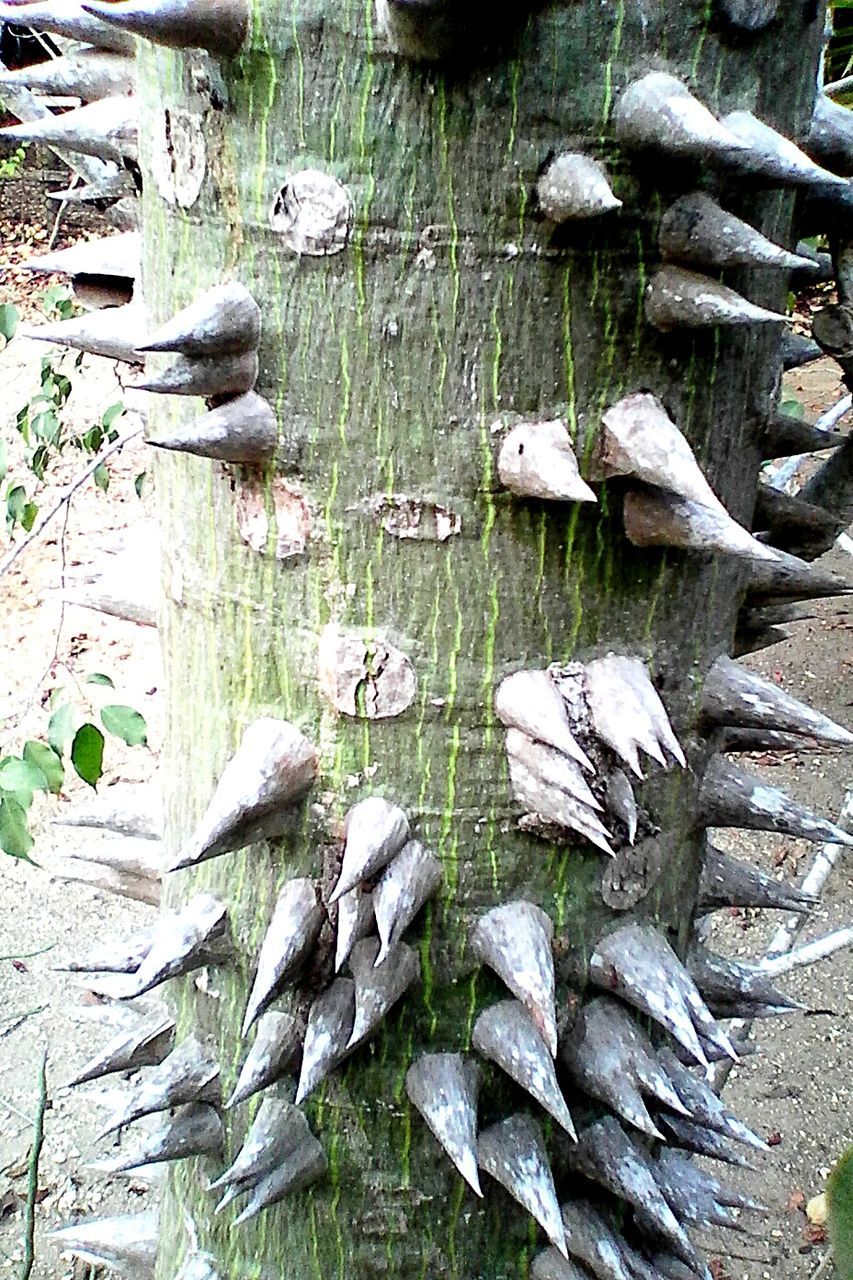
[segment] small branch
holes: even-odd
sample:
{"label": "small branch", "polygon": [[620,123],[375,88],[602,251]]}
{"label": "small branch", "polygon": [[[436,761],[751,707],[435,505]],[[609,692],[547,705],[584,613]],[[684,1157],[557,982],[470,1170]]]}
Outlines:
{"label": "small branch", "polygon": [[763,960],[760,967],[767,974],[775,976],[789,972],[794,969],[815,963],[846,947],[853,945],[853,926],[846,926],[814,941],[796,948],[784,954]]}
{"label": "small branch", "polygon": [[38,1187],[39,1164],[44,1138],[44,1121],[47,1105],[47,1050],[42,1055],[39,1073],[39,1090],[36,1113],[33,1128],[33,1137],[28,1170],[27,1200],[25,1210],[24,1235],[24,1256],[19,1275],[19,1280],[29,1280],[35,1262],[35,1247],[34,1243],[35,1217]]}
{"label": "small branch", "polygon": [[850,75],[823,86],[823,92],[830,96],[836,95],[847,91],[853,89],[853,75]]}
{"label": "small branch", "polygon": [[25,550],[40,538],[48,524],[64,509],[76,492],[80,489],[99,467],[117,453],[127,444],[142,434],[143,429],[141,426],[120,437],[97,455],[77,478],[66,487],[57,503],[49,510],[25,539],[10,550],[0,563],[0,579],[8,571]]}
{"label": "small branch", "polygon": [[30,959],[47,953],[51,951],[55,948],[56,944],[50,944],[46,947],[27,953],[19,953],[0,956],[0,962]]}
{"label": "small branch", "polygon": [[11,1035],[16,1031],[28,1020],[32,1017],[36,1016],[45,1010],[48,1007],[45,1005],[18,1015],[12,1015],[2,1021],[11,1023],[11,1025],[5,1027],[0,1033],[0,1041]]}

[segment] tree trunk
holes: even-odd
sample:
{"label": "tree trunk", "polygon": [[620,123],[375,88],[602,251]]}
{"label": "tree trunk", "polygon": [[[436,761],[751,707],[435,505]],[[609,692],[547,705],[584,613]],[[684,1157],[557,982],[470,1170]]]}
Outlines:
{"label": "tree trunk", "polygon": [[[356,800],[379,794],[405,809],[414,833],[442,862],[442,887],[408,933],[422,972],[377,1032],[302,1107],[329,1160],[325,1176],[238,1229],[204,1186],[222,1170],[214,1160],[177,1164],[164,1204],[158,1277],[173,1280],[187,1247],[187,1214],[222,1278],[525,1277],[542,1241],[529,1215],[487,1176],[477,1200],[406,1097],[406,1073],[425,1053],[471,1053],[474,1021],[507,988],[472,956],[470,929],[489,909],[521,898],[544,909],[554,924],[559,1035],[566,1036],[588,985],[587,963],[600,938],[628,920],[651,921],[683,956],[690,933],[704,842],[696,796],[718,733],[699,724],[703,675],[732,645],[749,566],[742,557],[630,545],[622,518],[623,478],[596,485],[597,505],[514,496],[499,483],[497,452],[513,424],[564,419],[588,476],[606,412],[629,393],[652,392],[691,444],[713,489],[737,521],[750,526],[764,429],[773,413],[781,366],[778,323],[658,330],[644,316],[645,291],[658,267],[660,218],[675,199],[700,187],[779,244],[792,244],[793,194],[697,158],[616,145],[612,112],[629,84],[652,70],[682,78],[717,117],[744,108],[792,138],[808,132],[823,25],[822,6],[782,0],[776,21],[751,33],[722,23],[704,0],[673,5],[552,3],[515,18],[488,10],[462,36],[467,56],[431,64],[398,56],[366,1],[259,2],[242,53],[228,60],[141,44],[139,56],[144,185],[144,294],[151,320],[161,324],[209,287],[231,279],[249,286],[264,314],[257,389],[275,409],[281,433],[275,464],[260,470],[169,454],[155,463],[166,560],[162,632],[169,683],[166,757],[168,845],[176,851],[195,827],[246,727],[262,715],[293,721],[320,750],[320,779],[283,838],[254,844],[168,878],[167,905],[178,906],[204,887],[226,903],[237,949],[200,990],[191,975],[171,985],[179,1036],[209,1038],[230,1092],[250,1043],[239,1032],[257,958],[279,889],[294,876],[314,878],[327,901],[340,867],[341,821]],[[594,659],[610,652],[643,659],[688,757],[688,769],[651,767],[636,789],[641,825],[634,848],[615,830],[615,863],[570,831],[549,839],[520,825],[494,693],[508,673]],[[537,180],[554,154],[580,150],[603,161],[621,209],[555,227],[537,203]],[[507,1076],[481,1062],[480,1130],[530,1103]],[[278,1006],[303,1010],[333,979],[334,931],[328,923],[307,971]],[[785,272],[743,267],[725,272],[725,282],[762,307],[785,310]],[[546,1142],[561,1200],[586,1185],[569,1171],[571,1142],[552,1124]],[[191,400],[153,397],[149,434],[165,436],[194,416]],[[228,1156],[237,1155],[258,1098],[228,1111]],[[601,1112],[558,1068],[578,1127]]]}

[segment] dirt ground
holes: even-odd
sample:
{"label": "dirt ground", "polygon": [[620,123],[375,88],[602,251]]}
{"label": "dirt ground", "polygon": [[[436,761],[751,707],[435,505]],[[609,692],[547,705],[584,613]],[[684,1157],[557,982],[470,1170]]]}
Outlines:
{"label": "dirt ground", "polygon": [[[48,1050],[49,1107],[39,1185],[36,1280],[79,1280],[91,1270],[61,1257],[43,1235],[49,1228],[84,1216],[144,1207],[157,1192],[149,1179],[106,1178],[87,1167],[111,1149],[94,1139],[104,1112],[101,1086],[68,1090],[63,1083],[111,1034],[95,1021],[81,981],[53,967],[99,939],[124,935],[153,916],[152,909],[86,886],[53,880],[48,867],[66,849],[113,838],[52,824],[58,813],[80,799],[86,788],[71,784],[61,798],[42,801],[38,814],[37,869],[0,856],[0,1276],[18,1274],[26,1171],[41,1054]],[[754,1038],[758,1051],[734,1071],[726,1095],[731,1108],[771,1142],[773,1151],[752,1170],[713,1169],[765,1201],[768,1211],[749,1220],[750,1234],[697,1237],[719,1263],[718,1277],[811,1278],[826,1251],[821,1231],[808,1224],[803,1204],[822,1189],[833,1160],[853,1141],[853,954],[849,952],[779,982],[813,1011],[759,1024]],[[82,700],[103,692],[142,711],[149,724],[151,748],[109,748],[107,783],[143,781],[154,773],[160,729],[160,664],[155,630],[60,604],[62,581],[103,562],[104,554],[152,514],[150,488],[139,501],[133,481],[146,467],[145,446],[136,441],[116,461],[107,495],[88,485],[70,506],[67,529],[59,517],[47,538],[21,558],[0,584],[4,640],[0,654],[0,753],[46,731],[46,695],[60,685]],[[797,624],[790,639],[754,658],[754,667],[844,723],[852,723],[853,615],[845,603],[817,603],[810,620]],[[849,758],[840,753],[805,752],[745,762],[827,816],[838,816],[851,779]],[[34,391],[44,347],[18,337],[0,356],[0,430],[14,452],[13,416]],[[773,836],[720,836],[718,844],[788,878],[801,877],[815,852],[810,845]],[[90,424],[118,397],[134,406],[116,380],[115,365],[86,358],[71,400],[75,422]],[[714,944],[739,957],[757,959],[779,920],[766,912],[736,912],[715,918]],[[804,936],[816,937],[849,921],[853,904],[853,861],[848,854],[841,861]],[[835,367],[823,362],[788,379],[811,417],[844,394]],[[19,289],[15,275],[0,263],[0,303]],[[825,562],[850,576],[853,564],[847,553],[836,549]],[[110,674],[117,692],[84,684],[93,670]],[[57,468],[52,491],[76,473],[79,458]],[[1,531],[0,556],[8,544]]]}

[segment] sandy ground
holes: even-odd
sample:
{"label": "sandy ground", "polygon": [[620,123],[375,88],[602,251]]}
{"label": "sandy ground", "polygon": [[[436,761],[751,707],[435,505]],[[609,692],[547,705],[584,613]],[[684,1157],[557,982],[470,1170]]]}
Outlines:
{"label": "sandy ground", "polygon": [[[59,800],[44,801],[38,815],[38,870],[0,858],[0,1276],[17,1273],[32,1117],[36,1106],[38,1063],[47,1049],[50,1104],[39,1184],[37,1279],[87,1276],[90,1269],[63,1259],[42,1236],[49,1227],[89,1214],[144,1207],[156,1192],[146,1180],[102,1177],[86,1167],[110,1148],[94,1139],[104,1112],[95,1085],[69,1092],[62,1084],[109,1036],[84,1005],[82,982],[52,967],[99,938],[122,935],[151,917],[152,910],[86,886],[56,882],[47,869],[53,856],[103,837],[51,824],[58,811],[86,792],[80,783]],[[733,1277],[811,1277],[825,1250],[819,1234],[809,1227],[802,1204],[821,1190],[832,1161],[852,1141],[853,955],[847,954],[779,981],[814,1012],[761,1024],[755,1038],[759,1051],[733,1073],[727,1095],[731,1107],[774,1145],[755,1170],[735,1170],[731,1177],[767,1202],[767,1213],[751,1220],[751,1234],[714,1239],[700,1233],[723,1274]],[[106,783],[143,780],[153,773],[159,732],[159,657],[154,630],[59,604],[57,594],[64,575],[103,561],[103,551],[146,517],[150,496],[139,502],[132,483],[145,466],[145,447],[137,442],[118,459],[107,496],[90,486],[73,502],[64,536],[60,519],[40,547],[24,556],[0,586],[4,621],[0,676],[0,739],[6,748],[45,731],[45,693],[60,685],[82,698],[101,692],[83,683],[91,671],[106,671],[116,683],[116,699],[141,709],[150,723],[152,750],[111,747]],[[843,722],[851,723],[852,615],[842,603],[817,604],[814,618],[797,626],[793,638],[756,657],[755,667]],[[837,753],[805,753],[749,763],[824,814],[837,816],[850,780],[849,759]],[[32,393],[43,348],[18,339],[0,355],[0,429],[9,436],[13,414]],[[719,844],[782,875],[801,876],[814,853],[810,846],[769,836],[720,836]],[[714,944],[740,957],[757,958],[778,921],[765,912],[737,912],[716,918]],[[111,364],[87,360],[72,399],[76,421],[91,422],[121,394]],[[853,900],[853,861],[845,856],[805,934],[812,938],[848,920]],[[809,413],[831,404],[840,393],[836,371],[823,365],[793,379]],[[833,567],[853,573],[849,557],[836,550]],[[56,473],[62,483],[80,463],[72,460]]]}

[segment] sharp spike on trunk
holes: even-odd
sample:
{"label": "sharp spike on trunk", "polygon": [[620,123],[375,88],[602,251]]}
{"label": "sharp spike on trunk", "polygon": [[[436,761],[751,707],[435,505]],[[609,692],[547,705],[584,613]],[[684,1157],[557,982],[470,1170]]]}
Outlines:
{"label": "sharp spike on trunk", "polygon": [[595,732],[638,777],[643,777],[639,762],[639,750],[646,752],[663,767],[668,767],[664,751],[668,751],[682,767],[686,768],[686,759],[671,726],[667,713],[650,679],[644,663],[640,659],[611,653],[584,666],[584,689]]}
{"label": "sharp spike on trunk", "polygon": [[328,989],[315,999],[310,1009],[303,1049],[302,1065],[295,1100],[298,1105],[331,1073],[344,1058],[354,1029],[355,1009],[355,982],[346,978],[337,978]]}
{"label": "sharp spike on trunk", "polygon": [[838,574],[810,564],[784,552],[776,552],[776,562],[754,560],[750,564],[747,585],[749,603],[825,598],[853,594],[853,585]]}
{"label": "sharp spike on trunk", "polygon": [[49,865],[50,875],[57,880],[86,883],[108,892],[153,905],[159,905],[162,892],[162,853],[158,842],[126,839],[87,847],[84,858],[71,853],[66,857],[52,857]]}
{"label": "sharp spike on trunk", "polygon": [[661,1122],[670,1134],[669,1141],[683,1150],[738,1167],[754,1167],[743,1154],[730,1145],[729,1139],[715,1131],[682,1118],[661,1114]]}
{"label": "sharp spike on trunk", "polygon": [[714,117],[700,101],[691,95],[686,86],[672,76],[661,72],[651,72],[628,86],[618,98],[612,118],[616,138],[625,148],[658,151],[671,156],[708,161],[717,158],[729,160],[746,146]]}
{"label": "sharp spike on trunk", "polygon": [[[510,781],[514,799],[541,822],[578,833],[607,855],[613,856],[609,833],[590,806],[543,776],[541,771],[535,771],[517,754],[509,754]],[[543,744],[537,744],[524,735],[520,735],[531,748],[541,747],[541,753],[552,752],[557,758],[557,768],[548,770],[553,773],[573,765],[572,761]],[[535,756],[536,752],[523,747],[525,757]]]}
{"label": "sharp spike on trunk", "polygon": [[607,1221],[594,1205],[583,1199],[573,1199],[562,1204],[562,1215],[568,1252],[585,1267],[584,1275],[590,1273],[599,1280],[635,1280],[635,1272],[630,1264],[633,1259],[627,1252],[625,1242],[617,1236]]}
{"label": "sharp spike on trunk", "polygon": [[786,693],[778,686],[722,655],[711,668],[705,680],[702,699],[702,716],[712,725],[728,725],[786,731],[810,736],[831,745],[853,746],[853,734],[806,704]]}
{"label": "sharp spike on trunk", "polygon": [[477,1196],[482,1197],[477,1161],[477,1106],[480,1084],[480,1071],[475,1063],[454,1054],[427,1054],[416,1060],[406,1074],[406,1087],[408,1098],[461,1175]]}
{"label": "sharp spike on trunk", "polygon": [[510,728],[506,736],[506,749],[511,771],[514,763],[518,763],[539,782],[566,792],[586,807],[601,812],[602,808],[586,781],[577,762],[554,748],[529,736],[518,729]]}
{"label": "sharp spike on trunk", "polygon": [[717,10],[727,24],[739,30],[754,32],[762,30],[776,17],[779,5],[778,0],[718,0]]}
{"label": "sharp spike on trunk", "polygon": [[307,1120],[299,1108],[279,1098],[266,1097],[262,1101],[238,1155],[229,1169],[210,1185],[209,1190],[219,1190],[223,1188],[235,1188],[234,1195],[241,1195],[256,1186],[275,1170],[278,1164],[290,1153],[308,1142],[312,1136]]}
{"label": "sharp spike on trunk", "polygon": [[574,1140],[576,1134],[572,1118],[558,1083],[553,1061],[539,1031],[522,1004],[514,999],[498,1003],[481,1013],[474,1026],[472,1044],[483,1056],[496,1064],[544,1108]]}
{"label": "sharp spike on trunk", "polygon": [[792,799],[782,790],[764,783],[762,779],[718,757],[711,760],[702,783],[699,798],[699,822],[704,827],[737,827],[742,829],[771,831],[817,842],[829,842],[853,846],[853,836],[828,820],[820,817]]}
{"label": "sharp spike on trunk", "polygon": [[756,539],[732,518],[659,489],[632,489],[624,496],[625,533],[634,547],[671,547],[707,554],[717,553],[751,561],[776,561],[776,551]]}
{"label": "sharp spike on trunk", "polygon": [[314,1135],[310,1134],[301,1145],[286,1155],[273,1172],[257,1185],[247,1206],[232,1224],[237,1227],[253,1219],[266,1209],[279,1202],[286,1197],[305,1189],[324,1176],[328,1169],[328,1162],[322,1147]]}
{"label": "sharp spike on trunk", "polygon": [[136,1149],[113,1159],[98,1162],[93,1168],[111,1174],[126,1172],[161,1163],[171,1162],[204,1155],[220,1158],[224,1149],[224,1129],[217,1111],[208,1104],[192,1103],[178,1109],[160,1129],[148,1135]]}
{"label": "sharp spike on trunk", "polygon": [[282,987],[297,971],[313,948],[326,917],[313,882],[305,877],[287,882],[281,890],[259,954],[256,976],[248,1001],[242,1028],[243,1037],[277,995]]}
{"label": "sharp spike on trunk", "polygon": [[580,1132],[577,1144],[566,1151],[569,1167],[620,1197],[632,1206],[638,1222],[657,1236],[663,1238],[688,1265],[694,1265],[696,1258],[692,1245],[671,1211],[659,1189],[653,1174],[653,1163],[644,1151],[633,1144],[614,1118],[605,1117]]}
{"label": "sharp spike on trunk", "polygon": [[131,998],[144,994],[169,979],[185,975],[211,963],[220,963],[230,953],[231,944],[227,909],[220,900],[207,893],[200,893],[192,898],[179,912],[163,917],[156,928],[151,948],[134,975],[114,992],[121,998]]}
{"label": "sharp spike on trunk", "polygon": [[815,341],[803,335],[785,331],[780,346],[783,371],[789,371],[802,367],[823,357],[823,351]]}
{"label": "sharp spike on trunk", "polygon": [[703,1266],[700,1270],[696,1271],[686,1266],[670,1254],[658,1252],[652,1256],[651,1261],[656,1273],[656,1280],[662,1277],[666,1280],[696,1280],[697,1274],[703,1280],[710,1280],[711,1273],[708,1268]]}
{"label": "sharp spike on trunk", "polygon": [[728,1207],[763,1213],[771,1212],[768,1206],[722,1183],[716,1178],[703,1169],[699,1168],[694,1161],[675,1151],[664,1150],[659,1153],[658,1158],[660,1165],[671,1182],[679,1183],[700,1198],[704,1196],[715,1202],[718,1207]]}
{"label": "sharp spike on trunk", "polygon": [[614,1001],[599,996],[583,1006],[577,1023],[562,1052],[563,1059],[572,1076],[588,1094],[602,1101],[631,1124],[653,1137],[661,1137],[643,1101],[643,1093],[679,1111],[685,1111],[676,1091],[659,1065],[652,1044],[631,1016]]}
{"label": "sharp spike on trunk", "polygon": [[[116,30],[84,10],[79,0],[36,0],[26,6],[26,23],[38,30],[61,36],[67,39],[91,44],[100,49],[131,55],[135,53],[135,45],[132,37]],[[23,16],[20,6],[16,4],[0,4],[0,23],[20,24]]]}
{"label": "sharp spike on trunk", "polygon": [[602,418],[592,465],[594,479],[605,479],[616,476],[631,477],[680,496],[713,510],[725,511],[706,479],[689,444],[657,398],[646,392],[631,393],[610,407]]}
{"label": "sharp spike on trunk", "polygon": [[828,167],[836,173],[848,177],[853,176],[853,115],[848,107],[836,102],[824,93],[818,93],[806,146],[807,153],[816,161]]}
{"label": "sharp spike on trunk", "polygon": [[847,525],[853,518],[853,444],[848,436],[844,447],[831,454],[810,476],[800,491],[799,496],[802,500],[819,507]]}
{"label": "sharp spike on trunk", "polygon": [[767,1144],[747,1126],[728,1111],[719,1097],[705,1081],[688,1070],[671,1051],[665,1048],[660,1049],[659,1058],[681,1101],[688,1111],[692,1120],[706,1128],[761,1151],[768,1150]]}
{"label": "sharp spike on trunk", "polygon": [[96,182],[90,182],[85,185],[47,193],[49,199],[75,204],[90,202],[98,200],[117,200],[123,197],[132,197],[136,200],[136,190],[132,176],[127,170],[120,170],[114,173],[107,172]]}
{"label": "sharp spike on trunk", "polygon": [[249,12],[246,0],[179,0],[122,0],[118,3],[84,3],[84,10],[123,32],[142,37],[154,43],[177,49],[201,48],[218,56],[230,57],[236,55],[247,39],[249,30]]}
{"label": "sharp spike on trunk", "polygon": [[157,933],[157,923],[140,930],[120,941],[104,943],[83,957],[74,958],[54,967],[58,972],[131,974],[136,972],[147,956]]}
{"label": "sharp spike on trunk", "polygon": [[552,952],[553,924],[549,916],[537,906],[525,901],[516,901],[496,907],[480,918],[474,926],[470,938],[471,955],[481,963],[489,966],[528,1010],[552,1057],[556,1057],[557,1043],[554,964]]}
{"label": "sharp spike on trunk", "polygon": [[634,845],[637,832],[639,812],[631,782],[623,770],[615,769],[607,778],[604,798],[606,811],[626,826],[628,844]]}
{"label": "sharp spike on trunk", "polygon": [[614,195],[605,166],[590,156],[578,153],[563,153],[553,159],[539,179],[537,186],[537,195],[540,209],[548,219],[557,224],[596,217],[620,208],[623,203]]}
{"label": "sharp spike on trunk", "polygon": [[567,502],[597,502],[596,496],[580,476],[578,465],[565,420],[522,422],[512,429],[503,442],[498,456],[498,471],[501,484],[512,493],[520,496]]}
{"label": "sharp spike on trunk", "polygon": [[96,1266],[104,1265],[133,1280],[153,1280],[159,1239],[159,1215],[157,1210],[149,1210],[142,1213],[87,1220],[49,1233],[47,1237],[62,1251],[70,1252],[77,1257]]}
{"label": "sharp spike on trunk", "polygon": [[211,1058],[194,1037],[188,1037],[163,1061],[128,1091],[124,1104],[111,1118],[99,1136],[103,1137],[144,1116],[192,1102],[207,1102],[217,1105],[220,1099],[220,1065]]}
{"label": "sharp spike on trunk", "polygon": [[595,769],[572,735],[564,701],[548,672],[544,670],[517,671],[503,680],[496,691],[494,704],[497,716],[506,727],[518,729],[530,737],[554,748],[574,760],[590,773],[594,773]]}
{"label": "sharp spike on trunk", "polygon": [[664,333],[673,330],[761,323],[786,323],[789,317],[754,304],[732,289],[707,276],[670,265],[664,265],[653,276],[646,292],[645,315],[650,324]]}
{"label": "sharp spike on trunk", "polygon": [[63,345],[95,355],[128,363],[140,363],[140,357],[136,353],[136,346],[140,335],[144,330],[144,311],[137,303],[86,313],[69,320],[23,329],[23,335],[32,339]]}
{"label": "sharp spike on trunk", "polygon": [[253,296],[241,283],[229,283],[212,287],[145,339],[140,347],[140,351],[170,353],[196,357],[206,357],[243,354],[258,349],[261,332],[261,311]]}
{"label": "sharp spike on trunk", "polygon": [[349,810],[345,822],[345,847],[340,875],[329,902],[334,903],[342,896],[386,867],[401,850],[409,839],[410,833],[408,819],[401,808],[378,796],[369,796]]}
{"label": "sharp spike on trunk", "polygon": [[841,185],[845,180],[817,165],[795,144],[747,111],[735,111],[722,118],[722,124],[741,141],[745,150],[733,158],[737,168],[747,175],[767,180],[774,185],[778,184],[790,186]]}
{"label": "sharp spike on trunk", "polygon": [[759,536],[773,546],[811,562],[830,550],[845,526],[843,517],[804,500],[799,496],[790,495],[769,484],[759,483],[753,521],[753,529],[760,532]]}
{"label": "sharp spike on trunk", "polygon": [[350,959],[350,966],[355,982],[355,1015],[353,1029],[346,1048],[350,1051],[362,1044],[376,1029],[397,1002],[414,983],[421,979],[420,958],[407,944],[400,942],[395,950],[394,963],[375,968],[380,945],[378,939],[366,938],[355,944]]}
{"label": "sharp spike on trunk", "polygon": [[[739,658],[758,652],[783,642],[790,638],[790,633],[778,627],[770,626],[762,626],[754,628],[748,628],[743,625],[738,625],[733,642],[733,657]],[[731,736],[734,740],[746,731],[731,730],[725,736],[727,740]],[[738,750],[737,746],[731,749]]]}
{"label": "sharp spike on trunk", "polygon": [[805,1006],[776,988],[760,967],[740,963],[709,951],[703,947],[694,946],[688,955],[686,964],[692,979],[713,1008],[719,1010],[719,1015],[724,1017],[733,1016],[724,1011],[730,1003],[762,1004],[792,1011],[803,1010]]}
{"label": "sharp spike on trunk", "polygon": [[0,139],[51,146],[121,164],[127,159],[136,160],[138,153],[138,107],[135,99],[125,96],[117,96],[103,99],[63,113],[46,116],[0,130]]}
{"label": "sharp spike on trunk", "polygon": [[90,276],[132,281],[138,276],[141,245],[139,232],[126,232],[92,240],[81,241],[71,247],[32,258],[21,264],[23,269],[41,273],[69,275],[73,277]]}
{"label": "sharp spike on trunk", "polygon": [[258,378],[259,366],[257,353],[252,351],[241,355],[201,358],[180,356],[168,367],[131,384],[132,389],[151,393],[193,396],[209,399],[221,397],[242,395],[252,390]]}
{"label": "sharp spike on trunk", "polygon": [[499,1183],[539,1224],[553,1245],[566,1257],[567,1253],[562,1219],[546,1150],[539,1125],[528,1115],[516,1114],[480,1133],[478,1143],[478,1165]]}
{"label": "sharp spike on trunk", "polygon": [[738,1224],[738,1216],[716,1200],[710,1183],[691,1161],[678,1152],[662,1151],[655,1163],[655,1175],[658,1185],[671,1208],[681,1221],[701,1227],[721,1226],[735,1228]]}
{"label": "sharp spike on trunk", "polygon": [[123,786],[119,784],[109,787],[106,792],[59,810],[58,816],[53,819],[53,825],[99,829],[125,836],[156,841],[162,840],[164,828],[161,791],[157,784],[134,783]]}
{"label": "sharp spike on trunk", "polygon": [[381,945],[376,962],[377,966],[383,963],[399,942],[403,934],[429,899],[434,896],[442,882],[443,876],[441,862],[417,841],[410,841],[384,872],[372,895],[374,913]]}
{"label": "sharp spike on trunk", "polygon": [[[821,743],[807,737],[802,737],[796,734],[752,729],[724,728],[722,735],[721,751],[725,754],[736,753],[770,753],[777,752],[786,753],[816,750],[825,750]],[[783,633],[786,639],[789,633]]]}
{"label": "sharp spike on trunk", "polygon": [[230,1109],[277,1081],[295,1066],[303,1042],[304,1026],[298,1019],[286,1013],[272,1011],[265,1014],[259,1019],[255,1040],[246,1058],[232,1094],[226,1104],[226,1109]]}
{"label": "sharp spike on trunk", "polygon": [[170,1015],[147,1018],[140,1024],[117,1034],[100,1052],[90,1059],[68,1084],[73,1086],[103,1078],[113,1073],[133,1071],[145,1066],[159,1065],[173,1049],[175,1040],[175,1022]]}
{"label": "sharp spike on trunk", "polygon": [[130,58],[103,51],[82,49],[72,55],[56,58],[12,71],[0,70],[0,88],[22,86],[38,93],[61,96],[73,96],[88,102],[132,92],[135,85],[135,63]]}
{"label": "sharp spike on trunk", "polygon": [[[570,1258],[565,1258],[555,1246],[549,1246],[534,1257],[530,1269],[531,1280],[588,1280],[589,1272],[580,1267]],[[626,1276],[623,1280],[632,1280],[631,1276]]]}
{"label": "sharp spike on trunk", "polygon": [[340,896],[337,905],[338,907],[335,964],[335,973],[340,972],[350,955],[354,945],[372,931],[374,919],[372,894],[366,893],[359,886]]}
{"label": "sharp spike on trunk", "polygon": [[196,865],[206,860],[244,847],[248,842],[249,828],[296,804],[317,777],[318,758],[314,747],[295,726],[286,721],[262,717],[247,727],[237,750],[224,768],[211,801],[199,824],[168,870],[174,871]]}
{"label": "sharp spike on trunk", "polygon": [[147,443],[157,448],[186,453],[219,461],[257,466],[263,466],[275,456],[278,440],[278,422],[274,411],[267,401],[252,390],[213,409],[187,426],[165,435],[148,438]]}
{"label": "sharp spike on trunk", "polygon": [[754,907],[788,911],[808,915],[819,899],[796,887],[776,880],[748,864],[730,857],[710,845],[707,850],[700,881],[698,909],[705,912],[736,907]]}
{"label": "sharp spike on trunk", "polygon": [[701,192],[694,192],[677,199],[665,213],[660,225],[659,244],[664,259],[696,264],[699,268],[756,267],[771,267],[790,272],[798,269],[815,275],[815,264],[810,259],[791,253],[769,240],[747,223],[725,210],[712,198]]}
{"label": "sharp spike on trunk", "polygon": [[693,980],[665,939],[650,925],[630,924],[619,928],[598,943],[590,959],[589,976],[594,985],[616,994],[663,1025],[703,1067],[708,1065],[699,1040],[698,1031],[715,1042],[718,1035],[729,1056],[736,1056],[721,1031],[709,1037],[709,1029],[714,1026],[710,1013],[705,1009]]}
{"label": "sharp spike on trunk", "polygon": [[767,458],[777,458],[837,448],[845,443],[847,438],[844,434],[832,431],[825,431],[789,414],[779,412],[774,415],[765,426],[762,436],[762,449]]}

